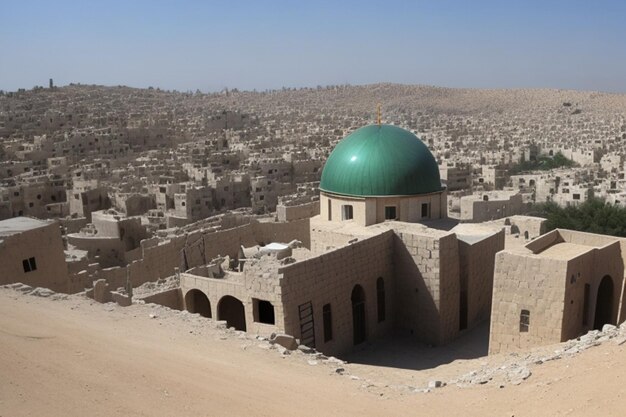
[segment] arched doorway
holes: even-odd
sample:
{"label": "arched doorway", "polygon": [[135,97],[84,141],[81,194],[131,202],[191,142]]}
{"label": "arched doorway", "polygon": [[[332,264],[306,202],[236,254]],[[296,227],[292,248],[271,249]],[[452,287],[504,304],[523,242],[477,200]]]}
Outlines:
{"label": "arched doorway", "polygon": [[364,290],[360,285],[356,285],[353,289],[351,297],[353,320],[353,339],[354,345],[360,344],[366,340],[366,320],[365,297]]}
{"label": "arched doorway", "polygon": [[610,276],[606,274],[603,278],[599,286],[597,296],[594,320],[594,329],[601,330],[604,324],[612,324],[613,298],[613,282]]}
{"label": "arched doorway", "polygon": [[246,331],[245,310],[243,303],[235,297],[229,296],[225,296],[218,302],[218,319],[227,321],[227,327],[233,327],[237,330]]}
{"label": "arched doorway", "polygon": [[210,302],[207,296],[201,291],[197,289],[191,289],[185,296],[185,304],[187,311],[193,313],[197,313],[204,317],[211,318],[212,316],[211,311]]}

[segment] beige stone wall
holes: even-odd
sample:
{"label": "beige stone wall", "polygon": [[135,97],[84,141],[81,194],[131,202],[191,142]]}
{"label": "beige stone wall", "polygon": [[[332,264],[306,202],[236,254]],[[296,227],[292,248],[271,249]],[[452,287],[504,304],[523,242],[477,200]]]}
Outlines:
{"label": "beige stone wall", "polygon": [[539,217],[515,215],[517,216],[509,216],[509,223],[520,235],[522,237],[528,240],[534,239],[540,236],[546,232],[546,224],[547,220]]}
{"label": "beige stone wall", "polygon": [[152,303],[165,306],[177,310],[182,310],[184,305],[181,288],[175,288],[155,294],[142,298],[146,303]]}
{"label": "beige stone wall", "polygon": [[510,195],[507,199],[494,195],[494,193],[484,193],[489,199],[487,202],[481,199],[477,200],[475,195],[460,198],[460,210],[461,208],[460,220],[470,222],[483,222],[502,218],[523,213],[523,209],[522,194],[518,194]]}
{"label": "beige stone wall", "polygon": [[[283,267],[279,271],[282,275],[282,302],[285,314],[284,319],[285,332],[301,338],[298,306],[308,302],[312,303],[313,308],[316,348],[326,354],[333,355],[347,352],[353,348],[353,324],[351,294],[356,284],[361,285],[365,294],[366,316],[366,336],[368,340],[378,338],[391,330],[393,324],[394,280],[392,259],[393,243],[393,232],[387,231],[380,234],[334,250],[320,256]],[[379,277],[383,278],[385,283],[386,315],[385,321],[379,323],[377,313],[377,293],[376,282]],[[323,320],[323,307],[326,303],[331,305],[333,339],[324,343]]]}
{"label": "beige stone wall", "polygon": [[[366,199],[362,198],[355,198],[334,196],[330,197],[326,193],[321,193],[320,198],[320,213],[323,219],[334,222],[340,222],[349,221],[364,226],[375,223],[375,215],[371,210],[371,204],[366,204]],[[353,220],[342,220],[342,206],[350,204],[353,208]],[[329,211],[330,210],[331,215],[329,218]]]}
{"label": "beige stone wall", "polygon": [[[610,323],[619,324],[624,321],[624,255],[626,251],[626,239],[608,236],[557,229],[534,240],[525,246],[532,252],[504,251],[497,255],[494,288],[491,329],[490,352],[493,353],[564,341],[581,335],[594,327],[599,286],[605,276],[610,276],[613,287]],[[520,332],[519,317],[522,308],[530,311],[530,323],[529,332]],[[589,297],[585,316],[585,284],[589,284]]]}
{"label": "beige stone wall", "polygon": [[81,250],[87,251],[90,259],[95,259],[104,268],[115,266],[120,266],[126,263],[124,242],[118,238],[112,237],[98,237],[98,235],[85,235],[78,233],[67,235],[68,243]]}
{"label": "beige stone wall", "polygon": [[[600,280],[596,280],[596,275],[594,269],[595,265],[596,251],[590,248],[590,251],[569,261],[565,277],[561,277],[565,289],[565,293],[563,301],[563,318],[561,336],[561,341],[572,339],[593,328],[597,291]],[[589,300],[589,310],[586,319],[586,324],[583,323],[584,293],[585,284],[589,284],[591,289]]]}
{"label": "beige stone wall", "polygon": [[305,218],[287,222],[258,223],[254,225],[255,235],[257,240],[266,244],[273,242],[288,243],[295,239],[301,241],[305,247],[310,248],[311,244],[309,218]]}
{"label": "beige stone wall", "polygon": [[489,318],[491,313],[495,259],[495,254],[504,249],[505,234],[503,230],[474,243],[469,243],[459,240],[459,254],[460,266],[459,271],[461,279],[461,290],[467,291],[467,328],[469,329]]}
{"label": "beige stone wall", "polygon": [[[622,295],[620,290],[623,286],[624,266],[621,242],[617,240],[600,248],[590,248],[589,252],[569,261],[565,286],[566,290],[564,302],[564,313],[562,337],[562,341],[575,338],[593,328],[598,298],[598,288],[604,276],[610,276],[613,284],[612,315],[612,324],[618,324],[618,314]],[[590,284],[589,306],[585,324],[583,324],[584,288],[585,284]]]}
{"label": "beige stone wall", "polygon": [[[20,282],[28,285],[48,288],[54,291],[63,292],[68,292],[68,271],[65,259],[63,244],[58,222],[52,222],[47,225],[0,238],[0,285],[11,283]],[[35,257],[36,270],[28,272],[24,271],[22,260]]]}
{"label": "beige stone wall", "polygon": [[[442,192],[424,195],[404,197],[377,197],[355,198],[324,193],[320,193],[320,214],[322,219],[336,223],[345,222],[342,218],[342,205],[353,205],[353,219],[349,221],[361,226],[368,226],[385,221],[385,207],[390,206],[396,207],[397,220],[407,222],[417,222],[425,220],[444,218],[447,216],[447,192]],[[426,217],[422,217],[422,203],[429,204],[429,212]],[[333,213],[329,218],[329,209]]]}
{"label": "beige stone wall", "polygon": [[393,259],[395,270],[396,283],[395,294],[396,327],[401,333],[411,335],[422,341],[434,344],[440,344],[449,341],[459,332],[459,294],[460,290],[459,273],[459,254],[457,238],[453,233],[437,232],[430,235],[423,235],[415,233],[399,232],[394,240],[394,252]]}
{"label": "beige stone wall", "polygon": [[318,201],[308,203],[299,205],[291,206],[287,206],[279,204],[276,209],[276,214],[279,221],[290,221],[308,218],[315,216],[320,214],[320,202]]}
{"label": "beige stone wall", "polygon": [[[228,272],[224,278],[209,278],[182,272],[180,282],[183,308],[187,309],[186,296],[189,291],[195,289],[202,291],[209,299],[212,319],[224,320],[227,319],[220,314],[220,301],[227,296],[234,297],[243,303],[245,314],[246,332],[268,336],[274,332],[284,332],[284,322],[283,305],[281,301],[281,287],[278,270],[279,265],[275,259],[267,258],[259,261],[246,263],[246,267],[243,273]],[[260,323],[254,313],[255,299],[269,301],[274,307],[275,325]]]}
{"label": "beige stone wall", "polygon": [[321,228],[311,227],[311,251],[317,254],[322,254],[329,250],[330,250],[347,245],[349,241],[355,239],[354,235],[338,233],[336,233],[331,230]]}
{"label": "beige stone wall", "polygon": [[157,243],[155,239],[142,240],[141,245],[141,256],[134,255],[136,259],[124,267],[98,269],[89,273],[90,278],[79,277],[74,273],[76,285],[80,286],[84,283],[104,278],[112,288],[124,286],[128,276],[134,288],[148,281],[153,281],[173,275],[176,268],[183,266],[184,252],[189,268],[207,263],[218,256],[226,256],[237,257],[240,245],[251,246],[262,242],[266,244],[272,242],[288,242],[295,239],[302,241],[305,246],[310,245],[309,230],[309,222],[307,218],[293,222],[263,223],[254,222],[229,229],[206,233],[198,231]]}
{"label": "beige stone wall", "polygon": [[[561,341],[561,331],[563,320],[563,305],[565,297],[565,281],[569,263],[564,260],[535,257],[531,255],[513,253],[508,251],[503,251],[496,254],[489,348],[489,353],[507,352],[545,344],[557,343]],[[528,332],[520,332],[520,314],[522,309],[530,311],[530,324]]]}

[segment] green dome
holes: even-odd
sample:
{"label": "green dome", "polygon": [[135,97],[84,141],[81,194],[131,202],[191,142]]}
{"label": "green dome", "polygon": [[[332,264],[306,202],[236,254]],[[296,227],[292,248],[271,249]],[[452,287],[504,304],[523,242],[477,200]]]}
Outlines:
{"label": "green dome", "polygon": [[411,132],[392,125],[369,125],[358,129],[339,142],[330,155],[324,167],[321,178],[320,190],[332,193],[351,196],[400,196],[433,193],[442,190],[438,165],[432,154],[424,143]]}

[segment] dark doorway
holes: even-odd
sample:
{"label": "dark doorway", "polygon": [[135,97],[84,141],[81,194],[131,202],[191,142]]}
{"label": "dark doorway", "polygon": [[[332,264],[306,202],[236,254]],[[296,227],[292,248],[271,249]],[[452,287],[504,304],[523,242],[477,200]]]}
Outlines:
{"label": "dark doorway", "polygon": [[612,324],[613,298],[613,283],[610,276],[606,275],[601,282],[598,289],[594,322],[594,329],[601,330],[604,324]]}
{"label": "dark doorway", "polygon": [[195,313],[199,314],[204,317],[210,318],[212,317],[209,299],[203,292],[197,289],[191,289],[185,296],[185,305],[187,310],[191,313]]}
{"label": "dark doorway", "polygon": [[363,288],[359,285],[356,285],[353,290],[351,295],[353,319],[353,339],[354,345],[360,344],[366,340],[366,320],[365,297]]}
{"label": "dark doorway", "polygon": [[218,302],[218,320],[225,320],[228,327],[233,327],[237,330],[246,331],[245,310],[243,303],[235,297],[229,296],[225,296]]}

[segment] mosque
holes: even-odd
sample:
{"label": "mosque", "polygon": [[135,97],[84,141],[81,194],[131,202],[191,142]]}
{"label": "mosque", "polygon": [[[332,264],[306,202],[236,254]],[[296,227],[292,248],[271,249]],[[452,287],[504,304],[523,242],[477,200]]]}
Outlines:
{"label": "mosque", "polygon": [[[363,342],[393,334],[411,335],[417,340],[436,345],[451,341],[462,332],[490,318],[495,254],[504,248],[503,229],[473,225],[455,225],[446,219],[447,193],[441,182],[437,162],[425,144],[411,132],[392,125],[376,124],[359,128],[339,142],[328,158],[321,176],[319,214],[307,219],[307,228],[298,236],[301,243],[241,246],[237,254],[229,254],[230,260],[220,258],[209,264],[182,272],[180,281],[183,303],[187,310],[226,321],[229,326],[261,334],[279,332],[291,335],[322,352],[334,355],[347,352]],[[236,236],[222,236],[223,242],[237,240]],[[237,268],[232,268],[233,258],[237,260]]]}
{"label": "mosque", "polygon": [[[138,298],[224,321],[227,326],[261,335],[284,333],[328,355],[341,355],[369,341],[395,335],[405,336],[434,346],[445,344],[481,323],[490,321],[489,353],[498,353],[565,341],[606,325],[626,321],[626,239],[558,229],[544,233],[545,219],[517,215],[485,223],[459,223],[447,218],[447,188],[442,185],[437,162],[427,147],[415,134],[398,127],[379,123],[359,128],[339,142],[330,154],[321,174],[320,200],[277,210],[276,219],[229,217],[218,227],[206,226],[172,237],[169,241],[143,240],[141,244],[142,260],[130,264],[129,269],[103,268],[86,294],[104,303],[112,299],[130,305],[130,297],[112,289],[128,283],[129,271],[134,270],[144,282],[176,267],[180,286]],[[0,221],[0,258],[13,267],[11,278],[56,289],[79,290],[89,271],[81,271],[70,282],[58,226],[53,222],[19,218]],[[120,224],[107,216],[106,227]],[[44,247],[32,242],[48,242]]]}
{"label": "mosque", "polygon": [[[166,240],[144,239],[140,244],[141,259],[130,263],[127,268],[103,268],[92,275],[80,264],[67,263],[58,224],[21,217],[0,222],[0,259],[12,268],[0,283],[21,281],[62,291],[79,292],[88,278],[94,283],[85,293],[101,302],[114,301],[129,306],[131,296],[111,289],[127,285],[132,273],[140,283],[176,272],[180,286],[145,296],[143,300],[215,318],[234,328],[266,336],[282,332],[328,355],[340,355],[377,338],[400,334],[431,345],[443,345],[482,322],[490,320],[489,353],[495,353],[566,341],[608,324],[615,325],[626,321],[626,239],[559,229],[544,233],[545,219],[527,216],[510,216],[497,221],[469,224],[447,219],[447,188],[442,185],[437,162],[427,147],[415,134],[398,127],[379,123],[359,128],[339,142],[330,154],[321,174],[319,201],[278,209],[274,218],[246,218],[235,215],[222,218],[218,228],[209,223]],[[99,214],[105,241],[117,242],[135,219],[121,222],[109,213]],[[68,274],[70,267],[79,273]]]}

